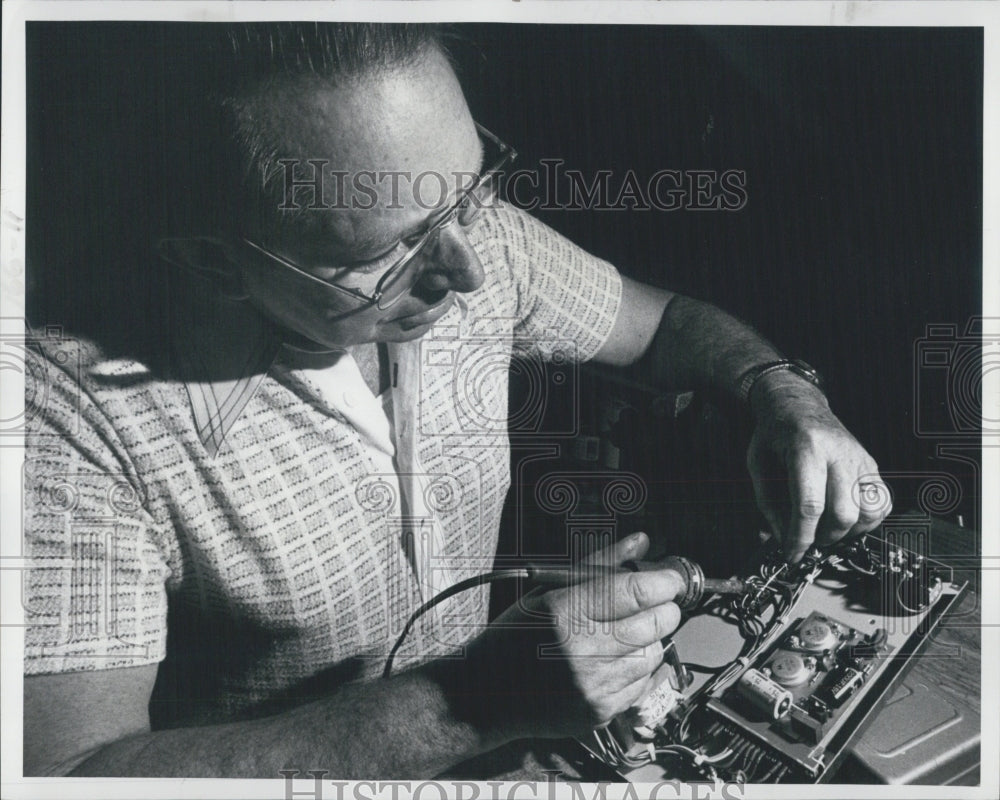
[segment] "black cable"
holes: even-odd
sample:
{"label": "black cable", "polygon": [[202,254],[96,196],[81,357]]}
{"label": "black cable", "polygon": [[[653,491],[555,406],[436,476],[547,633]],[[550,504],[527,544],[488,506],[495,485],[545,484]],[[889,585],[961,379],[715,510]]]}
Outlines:
{"label": "black cable", "polygon": [[412,614],[389,654],[383,672],[383,678],[390,677],[394,658],[417,619],[427,611],[444,601],[457,594],[472,588],[501,580],[515,578],[526,579],[530,577],[529,570],[522,568],[493,571],[472,577],[459,582],[441,592],[423,604]]}

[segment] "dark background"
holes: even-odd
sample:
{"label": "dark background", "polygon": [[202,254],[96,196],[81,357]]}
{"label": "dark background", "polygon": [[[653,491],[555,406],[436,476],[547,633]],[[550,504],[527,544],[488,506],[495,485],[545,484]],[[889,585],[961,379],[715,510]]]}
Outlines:
{"label": "dark background", "polygon": [[[752,324],[789,356],[808,360],[826,376],[831,406],[874,456],[893,489],[895,512],[940,515],[976,527],[979,501],[978,456],[981,376],[977,329],[968,329],[982,305],[982,33],[980,29],[474,25],[459,29],[466,41],[455,46],[459,72],[476,119],[521,150],[521,166],[535,166],[540,158],[561,158],[587,176],[608,168],[618,177],[631,168],[643,181],[660,169],[745,170],[747,203],[740,211],[535,211],[537,216],[632,277],[715,303]],[[674,421],[648,413],[649,399],[622,390],[628,412],[608,434],[620,448],[619,467],[637,472],[648,483],[649,501],[631,526],[665,534],[708,562],[719,561],[758,524],[743,461],[749,430],[737,409],[697,401]],[[959,481],[930,504],[925,492],[940,479],[940,472]],[[583,375],[584,397],[606,397],[608,385]],[[565,457],[527,474],[582,466]],[[919,344],[931,325],[942,325],[934,344]],[[511,529],[523,529],[533,521],[522,508]],[[515,463],[541,440],[529,436]],[[959,444],[958,460],[942,449]]]}
{"label": "dark background", "polygon": [[[982,306],[982,29],[482,25],[455,26],[454,59],[476,119],[520,149],[519,165],[532,168],[542,158],[559,158],[588,177],[601,169],[647,177],[660,169],[745,170],[747,205],[738,211],[537,211],[538,217],[634,278],[713,302],[753,324],[786,353],[813,363],[827,377],[831,406],[874,456],[896,490],[896,511],[916,505],[921,475],[940,470],[958,478],[961,494],[936,507],[975,526],[978,519],[978,462],[979,372],[975,335],[962,336]],[[111,337],[119,330],[137,344],[154,335],[165,289],[147,244],[167,206],[161,139],[169,82],[160,69],[162,24],[28,23],[28,305],[30,321]],[[647,401],[623,390],[622,401],[632,407],[609,434],[621,449],[618,466],[640,472],[652,488],[651,510],[659,503],[747,506],[748,489],[742,468],[746,429],[736,410],[696,404],[676,421],[648,416]],[[930,324],[942,325],[935,363],[919,366],[917,349]],[[955,441],[968,444],[968,462],[949,458],[939,448]],[[546,411],[559,422],[566,395],[548,397]],[[585,432],[600,434],[605,423],[593,416],[582,420]],[[534,445],[545,438],[530,428],[518,440]],[[600,376],[585,374],[584,390],[603,387]]]}

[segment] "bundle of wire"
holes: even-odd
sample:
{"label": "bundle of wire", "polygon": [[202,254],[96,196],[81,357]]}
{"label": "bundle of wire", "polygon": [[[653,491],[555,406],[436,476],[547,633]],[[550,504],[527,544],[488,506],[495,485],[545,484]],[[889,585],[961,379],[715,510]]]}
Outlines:
{"label": "bundle of wire", "polygon": [[657,727],[653,741],[625,746],[608,726],[595,730],[593,737],[597,750],[588,747],[595,756],[614,768],[633,769],[670,756],[682,759],[679,767],[711,779],[737,780],[778,783],[788,774],[788,768],[755,744],[717,722],[700,727],[698,723],[701,698],[727,687],[780,635],[807,586],[815,580],[825,566],[840,562],[834,554],[824,555],[813,549],[797,566],[789,567],[774,553],[764,558],[758,574],[746,577],[747,593],[729,598],[714,597],[709,603],[721,603],[720,613],[733,619],[745,641],[739,657],[719,669],[686,664],[695,671],[714,672],[714,677],[684,699],[670,717]]}
{"label": "bundle of wire", "polygon": [[[714,673],[714,677],[682,700],[679,710],[657,727],[654,739],[639,746],[622,744],[608,725],[594,730],[592,744],[584,743],[593,755],[614,768],[637,768],[666,757],[680,758],[688,768],[712,780],[719,778],[752,782],[779,782],[789,770],[753,743],[717,724],[696,732],[691,731],[701,698],[729,685],[780,634],[808,584],[812,583],[826,565],[845,562],[853,569],[873,575],[885,567],[861,544],[868,562],[862,563],[832,554],[824,556],[816,549],[811,550],[797,566],[791,567],[782,561],[776,549],[763,559],[759,572],[746,578],[747,592],[731,597],[715,596],[708,603],[721,603],[721,613],[734,619],[745,642],[739,657],[720,669],[685,664],[695,671]],[[462,591],[501,580],[531,578],[531,570],[518,568],[498,570],[461,581],[425,603],[412,614],[387,658],[383,673],[386,678],[391,674],[395,657],[419,617],[438,604]]]}
{"label": "bundle of wire", "polygon": [[929,580],[925,572],[926,566],[922,557],[914,555],[884,542],[885,554],[867,545],[867,537],[861,537],[842,548],[840,561],[852,570],[867,576],[878,576],[883,586],[890,582],[894,587],[893,593],[900,608],[911,614],[919,613],[935,602],[940,593],[941,580]]}

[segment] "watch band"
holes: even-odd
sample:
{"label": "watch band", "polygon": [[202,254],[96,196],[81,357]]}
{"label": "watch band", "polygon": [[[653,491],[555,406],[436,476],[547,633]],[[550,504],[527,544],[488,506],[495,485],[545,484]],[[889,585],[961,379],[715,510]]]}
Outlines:
{"label": "watch band", "polygon": [[778,371],[790,371],[808,381],[821,390],[824,391],[824,382],[817,370],[802,360],[783,359],[757,365],[745,371],[738,381],[737,388],[738,395],[742,401],[747,402],[754,386],[758,380],[768,374]]}

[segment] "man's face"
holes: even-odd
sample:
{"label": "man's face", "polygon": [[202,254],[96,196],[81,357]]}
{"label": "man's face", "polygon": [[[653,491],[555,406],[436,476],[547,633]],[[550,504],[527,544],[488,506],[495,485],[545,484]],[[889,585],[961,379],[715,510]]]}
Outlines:
{"label": "man's face", "polygon": [[[445,57],[434,49],[414,64],[347,82],[337,87],[301,83],[273,86],[254,101],[259,120],[283,145],[278,157],[327,160],[323,200],[336,208],[304,211],[309,219],[286,226],[262,243],[272,252],[319,278],[371,291],[378,277],[407,251],[398,241],[417,232],[437,216],[436,210],[453,200],[457,181],[467,185],[481,166],[482,145],[457,80]],[[423,336],[454,302],[454,293],[472,291],[482,284],[484,271],[459,224],[445,227],[426,249],[426,267],[415,285],[387,310],[361,305],[348,296],[326,291],[279,265],[240,251],[241,274],[252,302],[278,323],[322,347],[344,347],[368,342],[409,340]],[[375,191],[351,191],[356,183],[375,187]],[[376,179],[379,173],[401,173],[399,178]],[[311,201],[309,190],[298,199],[304,207]],[[334,178],[330,170],[343,171],[344,177]]]}

